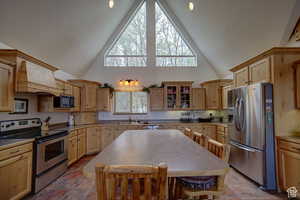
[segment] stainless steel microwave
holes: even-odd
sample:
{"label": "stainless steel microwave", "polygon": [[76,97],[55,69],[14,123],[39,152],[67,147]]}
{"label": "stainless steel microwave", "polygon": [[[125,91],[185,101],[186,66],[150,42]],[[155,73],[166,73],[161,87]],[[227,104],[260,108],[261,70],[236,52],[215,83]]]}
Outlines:
{"label": "stainless steel microwave", "polygon": [[56,96],[58,97],[54,97],[54,108],[73,108],[74,106],[74,97],[72,96]]}

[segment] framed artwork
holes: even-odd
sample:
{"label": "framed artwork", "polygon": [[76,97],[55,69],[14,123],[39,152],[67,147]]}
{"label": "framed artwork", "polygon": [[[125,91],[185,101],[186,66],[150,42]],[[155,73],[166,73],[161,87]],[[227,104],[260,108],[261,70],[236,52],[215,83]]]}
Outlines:
{"label": "framed artwork", "polygon": [[27,114],[28,112],[28,99],[17,98],[16,97],[14,101],[15,107],[15,108],[13,113],[10,114]]}

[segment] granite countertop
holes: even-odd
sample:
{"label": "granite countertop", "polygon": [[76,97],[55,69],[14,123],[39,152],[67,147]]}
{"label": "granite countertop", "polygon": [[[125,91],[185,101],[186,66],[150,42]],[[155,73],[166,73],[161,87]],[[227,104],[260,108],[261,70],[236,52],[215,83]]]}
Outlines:
{"label": "granite countertop", "polygon": [[34,139],[0,139],[0,150],[6,149],[9,148],[16,146],[18,146],[24,144],[29,143],[34,141]]}

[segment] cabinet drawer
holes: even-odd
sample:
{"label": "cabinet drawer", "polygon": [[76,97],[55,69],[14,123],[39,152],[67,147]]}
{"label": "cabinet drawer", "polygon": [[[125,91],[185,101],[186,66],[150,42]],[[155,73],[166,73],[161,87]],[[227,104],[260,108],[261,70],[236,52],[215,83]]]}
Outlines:
{"label": "cabinet drawer", "polygon": [[28,144],[27,144],[19,146],[4,150],[0,151],[0,160],[6,159],[11,157],[14,156],[25,153],[25,152],[32,151],[32,143]]}
{"label": "cabinet drawer", "polygon": [[225,127],[221,126],[217,126],[217,131],[225,132]]}
{"label": "cabinet drawer", "polygon": [[291,142],[283,141],[284,140],[279,140],[279,147],[280,149],[284,149],[295,152],[300,153],[300,144]]}
{"label": "cabinet drawer", "polygon": [[77,130],[74,130],[69,133],[69,137],[72,137],[77,136]]}

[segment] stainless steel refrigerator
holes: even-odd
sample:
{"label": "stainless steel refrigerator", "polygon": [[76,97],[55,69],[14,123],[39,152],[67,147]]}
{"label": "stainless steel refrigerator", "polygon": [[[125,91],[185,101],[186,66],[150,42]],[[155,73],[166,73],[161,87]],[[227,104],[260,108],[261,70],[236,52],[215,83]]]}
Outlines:
{"label": "stainless steel refrigerator", "polygon": [[266,83],[262,83],[234,89],[228,92],[229,105],[233,110],[233,117],[234,115],[233,123],[229,128],[229,134],[231,149],[229,164],[236,169],[254,181],[261,185],[262,189],[269,190],[276,190],[275,150],[274,124],[273,97],[273,89],[272,84]]}

